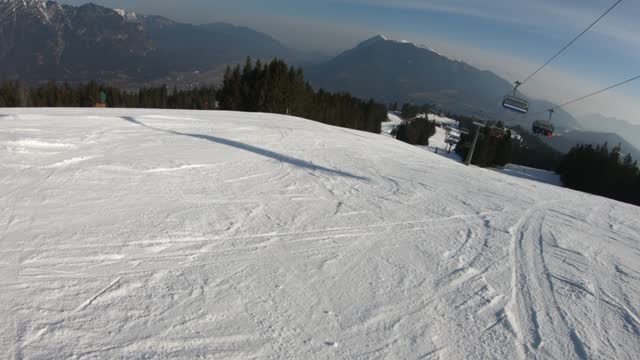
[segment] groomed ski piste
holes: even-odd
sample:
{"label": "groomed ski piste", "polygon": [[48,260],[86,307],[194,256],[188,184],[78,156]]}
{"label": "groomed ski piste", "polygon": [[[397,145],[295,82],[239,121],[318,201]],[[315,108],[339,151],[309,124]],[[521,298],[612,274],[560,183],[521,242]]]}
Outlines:
{"label": "groomed ski piste", "polygon": [[279,115],[221,112],[97,109],[1,109],[0,118],[0,357],[12,359],[104,358],[377,359],[638,359],[640,342],[640,208],[524,178],[464,165],[429,151],[380,135],[328,126],[312,121]]}

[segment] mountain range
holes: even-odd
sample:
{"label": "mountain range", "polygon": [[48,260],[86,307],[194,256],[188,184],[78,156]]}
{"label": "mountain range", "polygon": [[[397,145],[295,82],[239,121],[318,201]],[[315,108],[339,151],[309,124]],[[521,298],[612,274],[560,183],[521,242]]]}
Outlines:
{"label": "mountain range", "polygon": [[[501,119],[510,125],[530,126],[533,121],[548,118],[545,110],[556,106],[552,102],[528,98],[530,110],[525,116],[502,109],[501,102],[504,95],[512,92],[512,85],[492,72],[478,69],[464,62],[447,57],[427,47],[408,42],[391,40],[379,35],[367,40],[326,62],[307,67],[304,72],[313,85],[335,91],[347,91],[356,96],[375,99],[386,103],[410,101],[419,104],[428,103],[455,113],[487,120]],[[563,109],[556,109],[552,121],[556,128],[556,136],[543,141],[558,151],[566,152],[575,145],[583,143],[596,145],[606,142],[612,147],[620,143],[624,153],[631,153],[634,158],[640,159],[640,153],[637,149],[640,145],[640,126],[634,126],[626,122],[593,115],[580,122]]]}
{"label": "mountain range", "polygon": [[591,131],[602,132],[611,132],[619,134],[632,144],[637,148],[640,148],[640,125],[631,123],[627,121],[611,117],[609,117],[599,114],[590,114],[579,117],[580,124],[583,124],[584,128]]}
{"label": "mountain range", "polygon": [[221,23],[198,25],[185,24],[157,16],[144,16],[122,10],[103,7],[91,3],[80,6],[63,5],[55,1],[25,0],[0,0],[0,79],[18,79],[26,81],[57,80],[80,81],[93,80],[115,82],[143,82],[165,77],[172,73],[207,70],[230,63],[243,61],[245,57],[295,59],[302,56],[266,34],[247,28]]}
{"label": "mountain range", "polygon": [[[384,103],[399,102],[428,103],[451,112],[488,120],[501,119],[509,124],[527,127],[534,121],[546,117],[544,110],[555,106],[548,101],[529,99],[531,111],[524,116],[503,110],[501,103],[503,96],[512,92],[512,85],[494,73],[445,56],[425,46],[376,36],[330,59],[320,58],[289,48],[270,36],[252,29],[224,23],[197,25],[182,23],[160,16],[138,14],[118,9],[112,9],[89,3],[81,6],[64,5],[55,1],[27,0],[0,0],[0,80],[14,79],[29,82],[60,80],[76,82],[92,80],[130,87],[161,83],[180,87],[220,82],[225,65],[241,63],[247,57],[266,59],[280,58],[294,64],[304,64],[305,76],[314,87],[334,91],[345,91],[362,98],[371,98]],[[621,121],[594,116],[583,118],[580,122],[560,108],[553,116],[558,135],[548,142],[558,150],[565,151],[568,145],[583,142],[594,142],[625,143],[624,148],[640,145],[640,128]],[[593,135],[601,132],[614,132],[625,137],[612,138],[613,134]]]}
{"label": "mountain range", "polygon": [[[512,93],[513,87],[510,83],[489,71],[478,69],[464,62],[446,57],[426,47],[407,42],[390,40],[383,36],[376,36],[326,62],[305,68],[305,75],[313,85],[335,91],[347,91],[359,97],[372,98],[386,103],[410,101],[418,104],[429,103],[458,114],[489,119],[501,119],[522,125],[530,125],[538,117],[517,115],[502,108],[501,103],[504,95]],[[568,113],[561,109],[554,114],[554,123],[561,129],[580,129],[581,125]],[[555,105],[545,101],[529,99],[531,110],[545,110]]]}
{"label": "mountain range", "polygon": [[581,144],[601,145],[607,143],[609,150],[618,145],[620,146],[623,155],[630,154],[635,160],[640,160],[640,150],[631,143],[621,136],[615,133],[605,131],[601,132],[591,131],[573,130],[559,136],[555,136],[552,138],[542,138],[543,141],[555,149],[563,153],[567,152],[576,145]]}

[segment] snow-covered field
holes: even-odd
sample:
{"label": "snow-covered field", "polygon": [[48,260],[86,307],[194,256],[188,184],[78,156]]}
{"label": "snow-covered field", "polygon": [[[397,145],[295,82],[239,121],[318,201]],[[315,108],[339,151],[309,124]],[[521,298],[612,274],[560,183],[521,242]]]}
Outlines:
{"label": "snow-covered field", "polygon": [[453,119],[442,116],[441,116],[434,114],[428,114],[428,118],[430,121],[434,121],[439,124],[445,125],[449,125],[456,128],[458,127],[459,123],[458,121]]}
{"label": "snow-covered field", "polygon": [[534,181],[461,164],[388,137],[329,126],[286,116],[221,112],[91,109],[0,109],[0,357],[22,359],[91,358],[388,359],[638,359],[640,345],[640,208]]}
{"label": "snow-covered field", "polygon": [[[450,146],[445,142],[447,134],[445,129],[441,127],[436,127],[436,134],[429,138],[429,146],[416,146],[419,148],[438,153],[439,155],[447,157],[453,160],[460,161],[460,157],[452,151],[449,153],[445,152]],[[393,129],[402,123],[402,118],[393,112],[389,112],[388,117],[389,121],[382,123],[381,130],[381,134],[392,137],[391,133]],[[429,120],[433,121],[437,121],[441,124],[458,125],[457,121],[447,118],[429,114]],[[423,118],[426,114],[422,114]],[[459,136],[459,132],[455,131]]]}
{"label": "snow-covered field", "polygon": [[383,122],[381,125],[381,134],[391,136],[391,133],[395,127],[399,126],[402,122],[402,118],[396,114],[392,112],[388,112],[388,117],[389,121]]}
{"label": "snow-covered field", "polygon": [[[455,146],[451,146],[446,143],[447,137],[447,132],[445,128],[441,126],[438,126],[434,135],[429,138],[429,146],[426,148],[431,151],[435,152],[454,161],[463,161],[458,154],[454,152]],[[455,120],[444,117],[440,117],[433,114],[429,114],[428,117],[430,121],[435,121],[439,124],[446,126],[447,125],[451,126],[451,132],[459,137],[461,135],[457,129],[459,123]],[[451,152],[447,152],[448,149]]]}
{"label": "snow-covered field", "polygon": [[541,182],[558,186],[563,186],[560,175],[550,171],[528,167],[520,165],[512,164],[508,164],[502,168],[496,168],[493,170],[509,175],[514,176]]}

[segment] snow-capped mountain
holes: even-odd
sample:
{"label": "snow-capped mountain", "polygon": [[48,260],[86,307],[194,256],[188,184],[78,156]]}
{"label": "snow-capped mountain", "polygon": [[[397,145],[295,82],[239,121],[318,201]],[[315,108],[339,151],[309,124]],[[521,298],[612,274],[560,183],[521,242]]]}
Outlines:
{"label": "snow-capped mountain", "polygon": [[138,18],[135,12],[130,12],[123,9],[114,9],[114,11],[124,18],[126,21],[130,22],[134,22],[138,20]]}
{"label": "snow-capped mountain", "polygon": [[414,46],[414,47],[424,49],[443,57],[447,58],[454,61],[460,61],[449,57],[443,54],[438,52],[432,48],[424,44],[417,44],[413,42],[406,40],[399,40],[391,39],[384,35],[377,35],[373,37],[360,43],[355,47],[360,48],[364,48],[374,44],[382,42],[386,42],[400,44],[406,44]]}
{"label": "snow-capped mountain", "polygon": [[[450,58],[433,50],[426,45],[419,45],[406,41],[394,40],[378,35],[359,44],[355,47],[326,62],[305,68],[306,76],[314,86],[336,91],[346,91],[363,98],[372,98],[385,103],[410,101],[418,104],[429,103],[460,114],[473,115],[481,112],[487,115],[507,119],[512,117],[501,108],[501,102],[504,95],[512,91],[512,86],[508,81],[489,71],[478,69],[462,61]],[[566,112],[560,110],[553,116],[559,127],[580,128],[579,124]],[[543,101],[531,100],[533,108],[549,108],[551,104]],[[522,116],[523,122],[531,122],[534,120]]]}
{"label": "snow-capped mountain", "polygon": [[152,44],[142,29],[142,24],[128,21],[113,10],[92,4],[88,4],[78,7],[62,5],[54,1],[43,2],[38,0],[4,0],[0,5],[0,75],[7,78],[30,79],[43,79],[91,76],[99,72],[112,74],[135,71],[140,65],[140,58],[145,56],[153,50]]}
{"label": "snow-capped mountain", "polygon": [[3,22],[14,20],[17,21],[21,16],[28,15],[45,23],[48,22],[48,8],[52,5],[50,1],[46,3],[40,0],[0,0],[0,13],[3,18]]}
{"label": "snow-capped mountain", "polygon": [[276,57],[289,58],[293,52],[269,36],[250,29],[220,23],[204,25],[181,24],[162,17],[141,15],[122,9],[112,9],[92,4],[77,6],[63,5],[55,1],[25,0],[0,0],[0,78],[41,81],[51,79],[112,81],[116,79],[130,79],[142,81],[160,78],[170,72],[199,70],[231,62],[242,61],[248,56],[270,58]]}

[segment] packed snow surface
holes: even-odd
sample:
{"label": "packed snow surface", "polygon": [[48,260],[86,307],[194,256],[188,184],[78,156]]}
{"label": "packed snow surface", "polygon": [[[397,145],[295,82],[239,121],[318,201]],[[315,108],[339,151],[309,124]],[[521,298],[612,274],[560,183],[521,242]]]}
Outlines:
{"label": "packed snow surface", "polygon": [[[453,151],[455,149],[455,145],[450,145],[446,143],[446,141],[449,135],[455,136],[460,140],[460,133],[458,129],[459,125],[458,121],[444,117],[442,117],[432,114],[428,114],[428,119],[431,121],[435,121],[439,126],[436,127],[436,133],[429,138],[429,144],[428,148],[448,157],[453,160],[462,161],[459,155]],[[449,132],[444,128],[449,127]],[[447,150],[451,151],[448,153],[445,151]]]}
{"label": "packed snow surface", "polygon": [[441,116],[434,114],[428,114],[428,119],[442,125],[449,125],[455,128],[459,128],[459,122],[456,120],[447,117]]}
{"label": "packed snow surface", "polygon": [[398,126],[402,124],[402,119],[398,114],[393,112],[389,112],[387,116],[388,116],[388,121],[383,122],[381,125],[381,134],[389,136],[393,136],[391,134],[394,129]]}
{"label": "packed snow surface", "polygon": [[495,170],[512,176],[520,177],[533,180],[555,185],[562,186],[562,182],[559,174],[557,174],[551,171],[543,170],[524,166],[512,164],[508,164],[502,168],[493,169]]}
{"label": "packed snow surface", "polygon": [[339,128],[287,116],[225,112],[69,109],[1,109],[0,120],[0,357],[21,359],[70,358],[114,358],[407,359],[638,359],[640,348],[640,208],[543,183],[462,164],[384,136]]}

